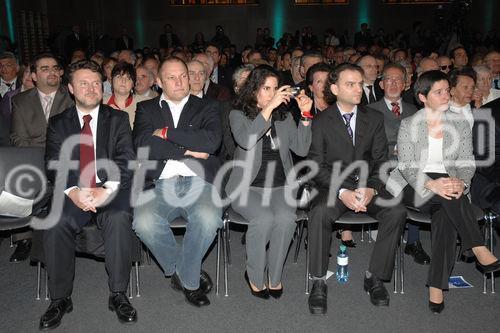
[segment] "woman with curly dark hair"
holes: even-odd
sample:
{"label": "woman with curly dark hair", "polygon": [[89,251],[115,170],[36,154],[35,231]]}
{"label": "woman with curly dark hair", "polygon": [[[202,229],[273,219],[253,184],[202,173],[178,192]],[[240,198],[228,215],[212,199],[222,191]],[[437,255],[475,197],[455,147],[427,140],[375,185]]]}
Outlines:
{"label": "woman with curly dark hair", "polygon": [[[234,156],[234,165],[226,187],[226,192],[232,201],[231,205],[234,210],[250,222],[246,236],[246,245],[247,257],[245,277],[253,296],[266,299],[270,297],[279,298],[283,290],[281,279],[284,262],[294,232],[296,215],[294,204],[285,199],[285,193],[291,193],[290,198],[295,197],[298,188],[290,150],[300,156],[306,156],[311,142],[311,130],[309,114],[313,101],[302,91],[295,97],[303,117],[297,126],[292,116],[282,104],[287,104],[294,95],[290,86],[279,86],[279,76],[276,70],[266,65],[260,65],[253,70],[237,96],[234,107],[229,116],[231,130],[237,145]],[[269,248],[266,254],[266,248],[269,243]]]}

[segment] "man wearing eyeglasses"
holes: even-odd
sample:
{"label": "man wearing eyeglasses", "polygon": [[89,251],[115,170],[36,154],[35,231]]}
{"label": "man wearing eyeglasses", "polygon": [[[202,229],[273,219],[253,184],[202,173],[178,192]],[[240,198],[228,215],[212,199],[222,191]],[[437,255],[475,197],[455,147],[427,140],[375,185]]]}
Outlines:
{"label": "man wearing eyeglasses", "polygon": [[441,56],[437,58],[436,61],[438,63],[439,69],[440,70],[444,73],[447,74],[453,69],[453,65],[450,58],[447,56]]}
{"label": "man wearing eyeglasses", "polygon": [[0,98],[4,96],[7,92],[15,90],[21,86],[21,82],[17,79],[17,75],[19,70],[19,66],[14,55],[9,52],[5,52],[0,55]]}
{"label": "man wearing eyeglasses", "polygon": [[[406,70],[404,66],[394,63],[389,63],[384,67],[380,83],[380,87],[384,92],[384,97],[380,100],[367,106],[383,114],[385,131],[388,141],[388,155],[389,159],[397,160],[397,148],[396,144],[401,120],[416,113],[417,109],[414,105],[403,101],[401,97],[405,87],[406,75]],[[408,224],[408,237],[405,249],[405,253],[413,257],[415,262],[422,265],[430,263],[430,258],[423,248],[420,242],[419,231],[418,225]],[[424,66],[428,66],[423,59]]]}
{"label": "man wearing eyeglasses", "polygon": [[[10,137],[11,143],[15,146],[21,147],[34,146],[41,147],[45,146],[46,138],[46,131],[49,117],[62,112],[63,111],[74,104],[66,89],[60,87],[61,79],[63,72],[57,58],[53,55],[46,52],[35,57],[31,66],[31,74],[36,87],[20,93],[12,98],[12,121]],[[16,243],[16,249],[10,258],[10,262],[16,263],[26,260],[29,255],[31,247],[31,230],[13,235],[13,239]]]}

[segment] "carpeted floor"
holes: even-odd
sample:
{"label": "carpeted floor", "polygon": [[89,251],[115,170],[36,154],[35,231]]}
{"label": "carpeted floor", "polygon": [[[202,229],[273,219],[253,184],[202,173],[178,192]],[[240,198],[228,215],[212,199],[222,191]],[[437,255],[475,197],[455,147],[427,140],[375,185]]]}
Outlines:
{"label": "carpeted floor", "polygon": [[[229,296],[210,294],[211,305],[200,309],[192,307],[185,302],[183,295],[170,289],[170,280],[164,277],[156,264],[143,264],[140,269],[141,281],[141,296],[132,300],[139,313],[139,319],[136,324],[128,326],[120,324],[113,313],[107,309],[107,278],[103,263],[84,258],[77,258],[73,297],[74,311],[66,315],[57,331],[62,332],[483,332],[500,332],[500,278],[496,278],[498,294],[482,294],[482,275],[475,269],[474,264],[457,263],[453,275],[462,275],[475,287],[468,289],[455,289],[445,294],[446,307],[442,315],[434,315],[427,309],[427,290],[425,286],[427,267],[418,265],[405,256],[405,294],[392,294],[392,284],[387,284],[391,298],[389,307],[374,307],[369,301],[369,296],[362,290],[363,273],[367,265],[373,243],[359,242],[360,233],[355,233],[359,248],[349,250],[351,278],[346,285],[339,285],[333,276],[329,281],[328,315],[324,316],[311,316],[308,311],[307,297],[304,293],[305,252],[302,247],[297,265],[293,263],[290,255],[283,273],[284,293],[281,299],[264,301],[251,296],[243,278],[245,251],[240,242],[241,232],[233,231],[231,235],[232,264],[229,269]],[[0,245],[0,310],[2,321],[0,332],[37,332],[39,319],[50,302],[42,300],[35,301],[36,267],[27,263],[9,264],[8,259],[12,251],[6,238]],[[215,281],[215,265],[216,253],[214,249],[207,257],[204,267]],[[422,232],[424,248],[429,249],[429,232]],[[332,245],[332,253],[336,252],[339,243],[335,240]],[[331,258],[330,269],[335,270],[335,258]],[[498,244],[496,253],[500,253]]]}

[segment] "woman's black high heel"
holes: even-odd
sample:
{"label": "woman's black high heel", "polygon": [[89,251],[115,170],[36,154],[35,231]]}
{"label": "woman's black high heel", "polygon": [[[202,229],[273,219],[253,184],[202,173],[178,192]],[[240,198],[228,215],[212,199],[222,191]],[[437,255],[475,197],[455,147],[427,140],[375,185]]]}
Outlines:
{"label": "woman's black high heel", "polygon": [[435,314],[439,314],[443,311],[444,307],[444,301],[440,303],[435,303],[431,301],[429,301],[429,308],[431,312]]}
{"label": "woman's black high heel", "polygon": [[245,271],[244,277],[246,282],[247,282],[248,286],[250,289],[252,295],[259,298],[264,299],[269,299],[270,297],[270,293],[268,289],[267,288],[259,291],[254,291],[251,286],[248,276],[247,272]]}
{"label": "woman's black high heel", "polygon": [[278,299],[282,296],[283,292],[283,287],[280,289],[272,289],[268,288],[270,296],[276,299]]}
{"label": "woman's black high heel", "polygon": [[496,260],[496,261],[488,265],[483,265],[478,261],[476,261],[478,268],[485,274],[495,272],[500,270],[500,260]]}

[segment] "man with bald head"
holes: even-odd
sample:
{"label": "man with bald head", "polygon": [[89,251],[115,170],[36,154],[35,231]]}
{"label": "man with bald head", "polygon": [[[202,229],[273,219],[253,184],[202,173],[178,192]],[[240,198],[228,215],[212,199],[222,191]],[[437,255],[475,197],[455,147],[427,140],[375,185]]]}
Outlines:
{"label": "man with bald head", "polygon": [[440,70],[444,73],[447,74],[453,69],[453,65],[450,58],[447,56],[446,56],[442,55],[444,56],[439,56],[436,60],[437,64],[438,62],[439,70]]}
{"label": "man with bald head", "polygon": [[377,79],[378,73],[378,65],[376,60],[373,56],[369,55],[364,55],[357,61],[357,65],[363,69],[363,93],[360,105],[365,105],[376,102],[382,98],[384,94],[378,83]]}
{"label": "man with bald head", "polygon": [[[163,89],[162,95],[150,100],[138,103],[133,133],[134,142],[136,149],[145,148],[149,151],[148,160],[160,162],[154,168],[147,171],[146,179],[148,191],[139,193],[134,214],[134,229],[142,241],[152,252],[166,276],[170,277],[172,288],[183,293],[187,302],[196,307],[206,306],[210,304],[207,294],[211,291],[213,284],[209,275],[201,269],[203,259],[214,239],[218,229],[222,226],[222,209],[218,199],[218,191],[214,187],[214,179],[219,166],[219,160],[214,155],[221,143],[222,133],[220,116],[217,103],[190,95],[188,67],[181,59],[174,57],[166,58],[160,67],[158,83]],[[172,221],[182,216],[188,223],[182,246],[178,247],[170,225]]]}

